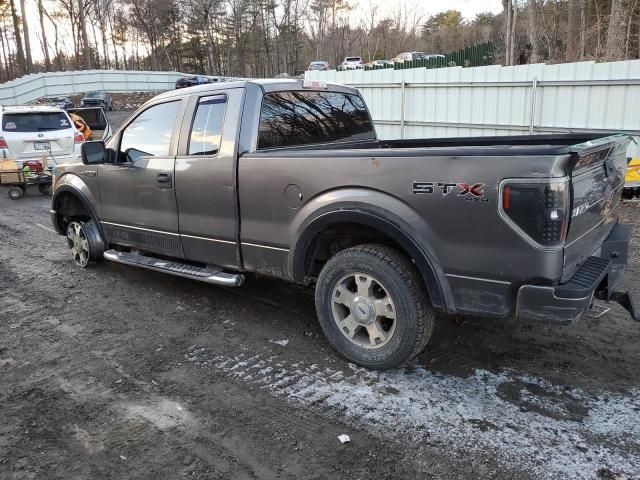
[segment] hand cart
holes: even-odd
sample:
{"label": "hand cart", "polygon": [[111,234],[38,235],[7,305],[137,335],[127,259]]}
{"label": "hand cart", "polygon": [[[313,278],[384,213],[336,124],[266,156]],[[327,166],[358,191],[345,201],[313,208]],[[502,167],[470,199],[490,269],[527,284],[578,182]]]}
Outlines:
{"label": "hand cart", "polygon": [[16,170],[0,170],[0,186],[6,187],[9,198],[16,200],[22,198],[27,191],[27,187],[37,185],[39,192],[44,195],[49,195],[51,192],[52,180],[52,176],[49,172],[42,170],[35,173],[26,174],[23,170],[18,169]]}

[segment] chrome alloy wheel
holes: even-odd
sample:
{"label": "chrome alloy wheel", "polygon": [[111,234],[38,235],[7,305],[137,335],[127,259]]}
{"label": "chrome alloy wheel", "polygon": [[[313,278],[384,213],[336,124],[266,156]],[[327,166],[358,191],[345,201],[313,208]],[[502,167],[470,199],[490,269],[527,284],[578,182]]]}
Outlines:
{"label": "chrome alloy wheel", "polygon": [[345,276],[338,281],[333,291],[332,298],[332,311],[334,320],[342,334],[352,342],[363,348],[374,349],[382,347],[388,343],[394,335],[396,326],[396,312],[393,300],[382,283],[369,274],[359,273],[354,273]]}
{"label": "chrome alloy wheel", "polygon": [[67,232],[67,241],[75,263],[79,266],[83,268],[87,266],[90,257],[89,248],[89,242],[82,225],[77,222],[72,222],[68,225]]}

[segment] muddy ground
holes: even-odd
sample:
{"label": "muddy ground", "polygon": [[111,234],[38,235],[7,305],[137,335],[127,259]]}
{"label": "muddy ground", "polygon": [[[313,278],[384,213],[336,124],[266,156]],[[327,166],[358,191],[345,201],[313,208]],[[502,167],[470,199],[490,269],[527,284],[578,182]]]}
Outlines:
{"label": "muddy ground", "polygon": [[[346,363],[331,350],[316,322],[311,291],[273,280],[250,278],[242,289],[225,289],[105,262],[85,270],[74,267],[63,240],[51,230],[48,199],[33,191],[16,203],[0,192],[0,479],[311,479],[640,478],[640,323],[633,323],[618,305],[598,318],[590,317],[567,329],[535,325],[509,326],[487,319],[439,320],[427,350],[407,369],[383,373],[369,372]],[[640,229],[636,230],[626,286],[639,293]],[[621,213],[626,220],[640,224],[640,204],[626,204]],[[352,442],[342,445],[336,436],[348,433]]]}

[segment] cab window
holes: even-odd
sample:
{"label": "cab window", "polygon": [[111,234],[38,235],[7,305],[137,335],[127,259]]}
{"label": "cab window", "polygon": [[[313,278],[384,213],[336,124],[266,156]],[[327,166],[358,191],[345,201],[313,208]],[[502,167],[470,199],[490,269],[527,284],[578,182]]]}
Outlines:
{"label": "cab window", "polygon": [[198,104],[194,118],[190,135],[188,155],[216,155],[220,147],[221,136],[227,99],[225,94],[212,96],[201,98]]}
{"label": "cab window", "polygon": [[264,149],[350,141],[375,140],[375,131],[364,102],[358,95],[338,92],[296,91],[286,91],[266,94],[262,103],[258,143],[258,149]]}
{"label": "cab window", "polygon": [[152,106],[147,109],[137,116],[133,122],[126,127],[122,134],[119,152],[119,162],[134,162],[142,156],[169,156],[171,139],[179,107],[181,101],[173,101]]}

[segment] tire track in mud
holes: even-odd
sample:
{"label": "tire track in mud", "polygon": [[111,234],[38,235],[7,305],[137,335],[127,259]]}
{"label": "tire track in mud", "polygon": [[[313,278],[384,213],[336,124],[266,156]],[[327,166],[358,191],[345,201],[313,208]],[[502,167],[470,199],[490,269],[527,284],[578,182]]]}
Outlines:
{"label": "tire track in mud", "polygon": [[618,472],[632,479],[640,476],[640,388],[626,394],[602,392],[591,394],[583,390],[557,385],[513,371],[494,373],[477,369],[468,379],[433,373],[421,368],[412,368],[396,372],[373,372],[353,366],[348,375],[339,370],[258,354],[221,355],[205,347],[193,345],[185,352],[185,360],[204,369],[218,371],[264,390],[326,417],[345,416],[353,425],[384,437],[436,446],[445,450],[497,458],[509,465],[520,465],[540,478],[591,478],[604,471]]}

